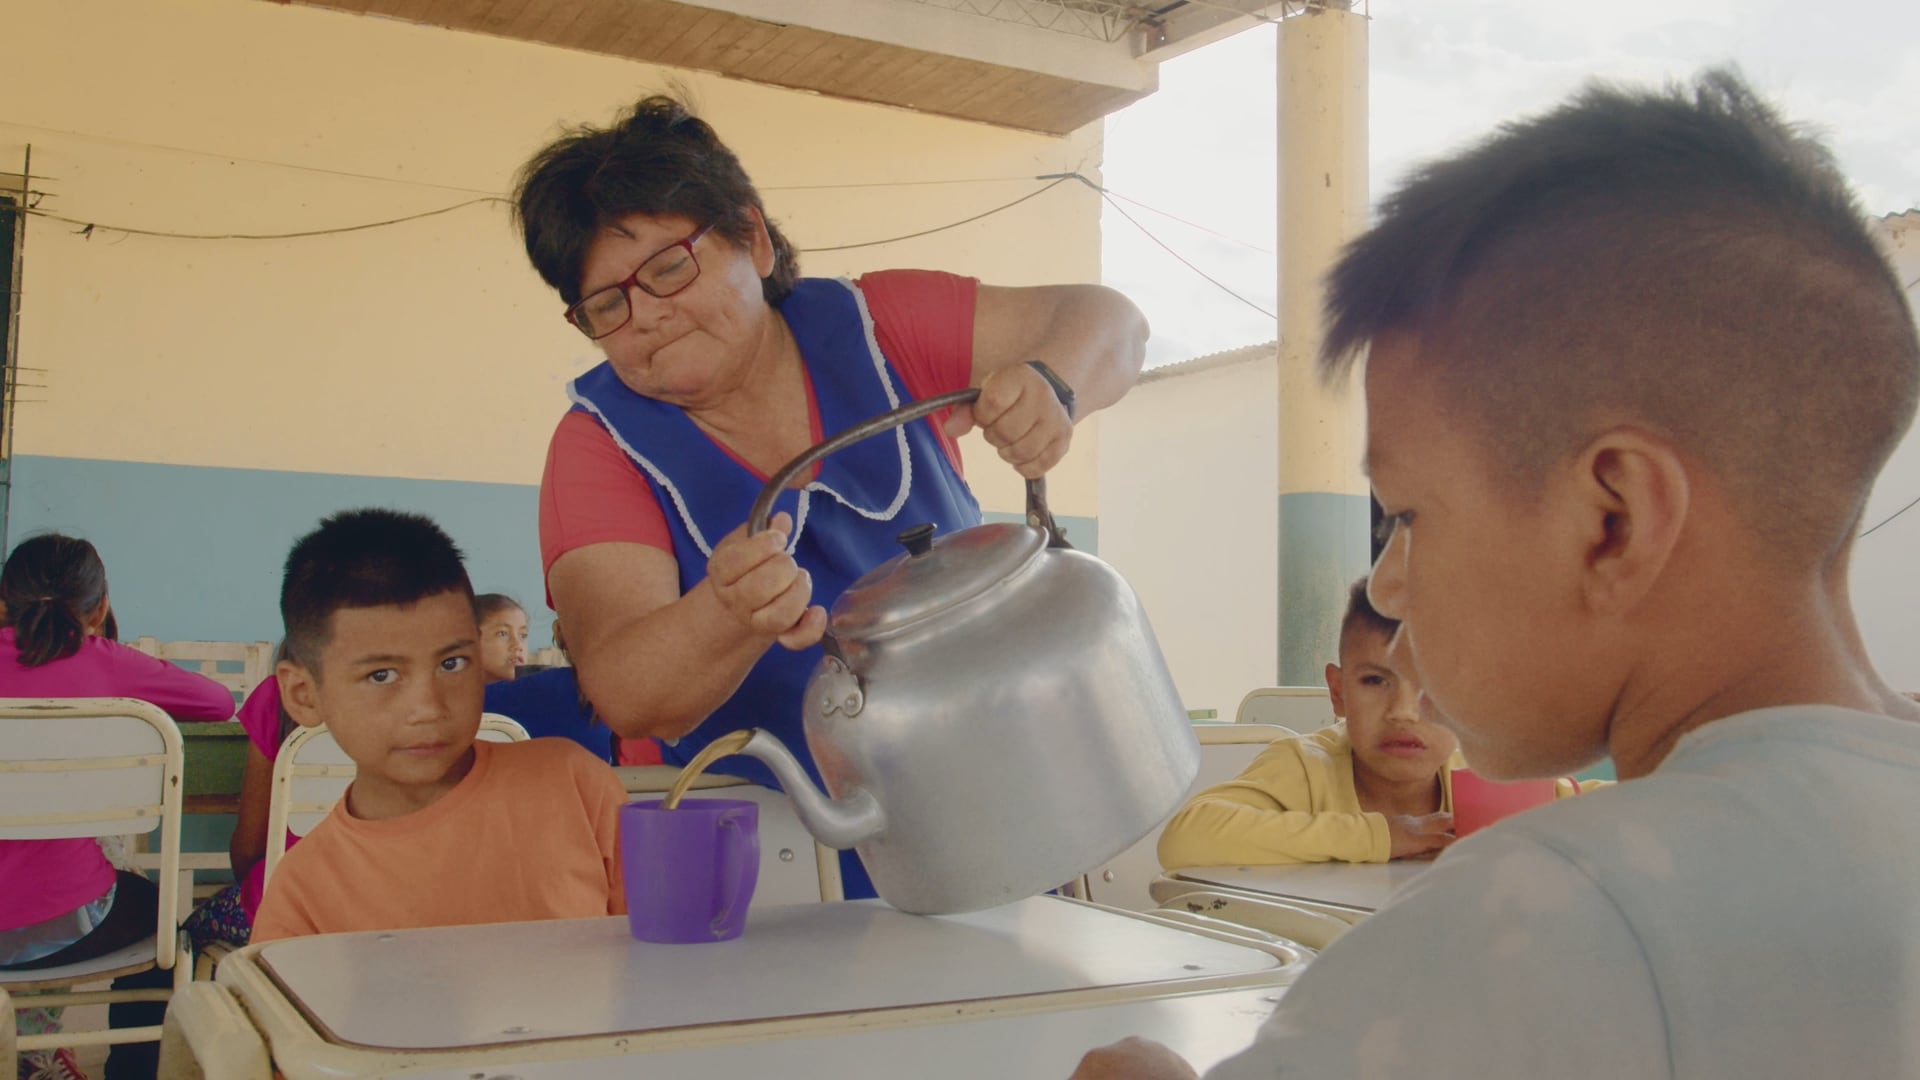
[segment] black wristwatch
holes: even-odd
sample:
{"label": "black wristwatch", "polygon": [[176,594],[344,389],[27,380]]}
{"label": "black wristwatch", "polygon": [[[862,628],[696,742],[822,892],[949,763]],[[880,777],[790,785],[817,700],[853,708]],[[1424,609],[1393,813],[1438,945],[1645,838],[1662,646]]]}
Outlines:
{"label": "black wristwatch", "polygon": [[1071,420],[1076,419],[1076,399],[1073,390],[1061,377],[1042,361],[1032,360],[1026,362],[1028,366],[1038,373],[1050,386]]}

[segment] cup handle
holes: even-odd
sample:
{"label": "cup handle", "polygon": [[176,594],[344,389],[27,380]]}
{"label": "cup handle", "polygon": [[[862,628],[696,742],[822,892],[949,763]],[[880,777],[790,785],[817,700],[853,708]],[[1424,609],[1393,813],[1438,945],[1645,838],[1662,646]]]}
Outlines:
{"label": "cup handle", "polygon": [[739,823],[744,811],[734,811],[723,816],[718,823],[718,833],[721,843],[721,856],[719,860],[718,879],[721,907],[711,921],[710,928],[716,937],[722,934],[736,907],[741,901],[748,859],[756,856],[757,852],[749,850],[748,833]]}

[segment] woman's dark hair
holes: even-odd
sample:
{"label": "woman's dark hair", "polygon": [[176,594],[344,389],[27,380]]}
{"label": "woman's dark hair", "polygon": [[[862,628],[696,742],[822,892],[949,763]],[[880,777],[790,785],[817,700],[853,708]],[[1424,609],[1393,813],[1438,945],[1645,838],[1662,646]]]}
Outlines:
{"label": "woman's dark hair", "polygon": [[87,541],[59,534],[46,534],[26,539],[13,549],[0,573],[0,600],[5,606],[8,624],[14,629],[21,665],[33,668],[77,653],[87,636],[86,621],[108,595],[105,568],[95,548]]}
{"label": "woman's dark hair", "polygon": [[708,124],[692,115],[685,104],[668,94],[644,98],[610,127],[577,126],[535,155],[519,172],[513,211],[533,267],[569,306],[581,298],[581,275],[589,247],[602,228],[628,215],[673,216],[711,227],[736,248],[747,249],[752,239],[754,209],[765,223],[775,254],[773,270],[763,281],[763,293],[769,305],[781,305],[798,278],[798,257],[792,245],[767,216],[760,196],[737,158]]}
{"label": "woman's dark hair", "polygon": [[525,614],[525,608],[508,595],[499,593],[488,593],[476,596],[474,602],[477,621],[483,622],[494,614],[510,608],[520,610]]}

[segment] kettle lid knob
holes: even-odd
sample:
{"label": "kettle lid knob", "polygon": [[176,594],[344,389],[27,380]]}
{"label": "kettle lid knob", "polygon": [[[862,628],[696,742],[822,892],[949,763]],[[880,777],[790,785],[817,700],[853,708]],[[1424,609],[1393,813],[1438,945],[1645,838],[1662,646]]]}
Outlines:
{"label": "kettle lid knob", "polygon": [[896,538],[907,550],[910,556],[923,556],[931,550],[937,526],[929,522],[903,530]]}

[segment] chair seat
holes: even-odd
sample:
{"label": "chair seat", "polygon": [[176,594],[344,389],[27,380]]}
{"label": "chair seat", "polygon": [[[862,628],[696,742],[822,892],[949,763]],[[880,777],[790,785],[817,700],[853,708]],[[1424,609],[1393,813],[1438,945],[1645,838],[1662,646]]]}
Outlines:
{"label": "chair seat", "polygon": [[60,988],[82,983],[107,980],[153,968],[157,961],[156,939],[150,937],[121,949],[87,960],[59,966],[18,971],[0,971],[0,988],[13,992]]}

